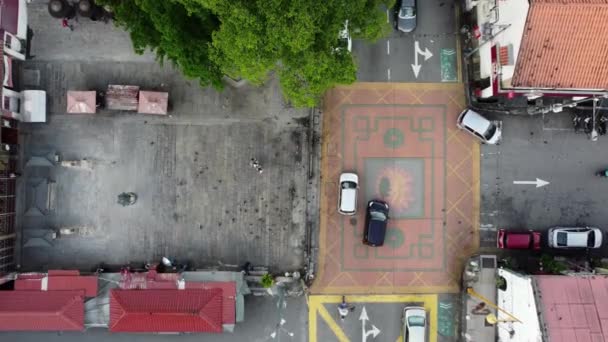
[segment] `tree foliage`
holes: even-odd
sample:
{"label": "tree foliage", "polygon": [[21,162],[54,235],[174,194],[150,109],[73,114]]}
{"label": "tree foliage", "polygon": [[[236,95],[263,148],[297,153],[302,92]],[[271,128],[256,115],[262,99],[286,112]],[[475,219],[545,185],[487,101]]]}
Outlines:
{"label": "tree foliage", "polygon": [[217,89],[222,87],[222,72],[219,66],[210,59],[212,33],[219,28],[219,20],[212,12],[201,6],[198,7],[196,12],[189,12],[181,3],[171,0],[98,0],[97,2],[104,5],[109,5],[112,9],[115,23],[129,32],[135,51],[140,54],[149,49],[155,52],[161,63],[166,59],[170,60],[180,68],[184,75],[190,78],[198,78],[202,86],[214,85]]}
{"label": "tree foliage", "polygon": [[211,84],[219,86],[222,73],[235,78],[241,77],[255,84],[262,84],[272,71],[278,74],[284,95],[294,106],[312,106],[316,104],[324,92],[337,84],[349,84],[356,80],[356,65],[352,55],[339,42],[338,35],[347,19],[350,33],[353,38],[375,40],[386,34],[391,29],[386,22],[386,15],[380,5],[391,8],[395,0],[162,0],[102,0],[112,7],[118,24],[130,32],[136,51],[141,52],[147,48],[154,50],[161,59],[167,58],[175,62],[187,76],[200,78],[203,85]]}

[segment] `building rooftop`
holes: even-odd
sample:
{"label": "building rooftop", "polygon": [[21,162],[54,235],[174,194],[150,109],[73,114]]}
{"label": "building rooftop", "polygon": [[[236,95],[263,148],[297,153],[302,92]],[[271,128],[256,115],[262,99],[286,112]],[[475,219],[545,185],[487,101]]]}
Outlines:
{"label": "building rooftop", "polygon": [[608,41],[604,38],[608,33],[608,0],[536,0],[531,2],[526,21],[512,82],[513,87],[576,89],[608,89],[608,64],[604,63],[608,56]]}
{"label": "building rooftop", "polygon": [[545,275],[535,277],[540,305],[539,309],[543,315],[548,340],[555,342],[590,341],[608,341],[608,278],[599,276],[587,277],[574,277]]}
{"label": "building rooftop", "polygon": [[205,290],[200,289],[170,290],[166,289],[158,290],[124,290],[114,289],[110,291],[110,317],[109,328],[111,332],[214,332],[218,333],[222,332],[222,290],[217,288]]}
{"label": "building rooftop", "polygon": [[0,331],[79,331],[84,330],[84,291],[0,291]]}

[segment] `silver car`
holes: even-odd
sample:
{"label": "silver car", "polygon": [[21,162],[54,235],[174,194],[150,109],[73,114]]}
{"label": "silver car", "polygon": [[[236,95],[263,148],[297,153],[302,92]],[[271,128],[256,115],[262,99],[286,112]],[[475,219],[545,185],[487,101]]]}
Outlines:
{"label": "silver car", "polygon": [[490,121],[478,113],[470,109],[466,109],[458,116],[457,123],[458,128],[463,129],[477,138],[484,143],[493,145],[499,143],[502,135],[502,124],[497,121]]}
{"label": "silver car", "polygon": [[401,3],[398,9],[396,17],[396,24],[398,30],[406,33],[412,32],[416,27],[417,22],[417,18],[416,11],[417,13],[416,4],[416,0],[401,0]]}
{"label": "silver car", "polygon": [[555,227],[548,230],[548,247],[563,249],[572,248],[598,248],[602,246],[603,235],[601,229],[590,227]]}
{"label": "silver car", "polygon": [[427,318],[426,311],[424,307],[405,307],[403,313],[403,342],[426,342]]}

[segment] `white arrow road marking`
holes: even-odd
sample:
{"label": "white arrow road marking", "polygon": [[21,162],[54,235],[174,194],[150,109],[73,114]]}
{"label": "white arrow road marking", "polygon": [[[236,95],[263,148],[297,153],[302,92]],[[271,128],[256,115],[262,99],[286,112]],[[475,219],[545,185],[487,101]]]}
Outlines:
{"label": "white arrow road marking", "polygon": [[387,55],[390,55],[390,40],[387,40]]}
{"label": "white arrow road marking", "polygon": [[363,307],[359,318],[362,322],[362,342],[366,342],[367,341],[367,337],[371,335],[375,339],[381,331],[376,326],[372,324],[372,329],[368,331],[365,330],[366,321],[370,320],[369,319],[367,312],[365,307]]}
{"label": "white arrow road marking", "polygon": [[419,41],[415,41],[415,63],[411,64],[413,72],[414,72],[415,78],[418,78],[419,73],[421,68],[421,64],[419,64],[418,60],[418,56],[419,54],[424,56],[424,60],[426,61],[432,57],[433,55],[429,49],[427,48],[426,47],[424,51],[421,50],[419,45]]}
{"label": "white arrow road marking", "polygon": [[390,68],[388,69],[387,70],[387,76],[389,82],[391,79],[391,72]]}
{"label": "white arrow road marking", "polygon": [[537,188],[550,184],[551,183],[538,178],[537,177],[535,181],[513,181],[513,184],[526,185],[536,185],[536,189]]}

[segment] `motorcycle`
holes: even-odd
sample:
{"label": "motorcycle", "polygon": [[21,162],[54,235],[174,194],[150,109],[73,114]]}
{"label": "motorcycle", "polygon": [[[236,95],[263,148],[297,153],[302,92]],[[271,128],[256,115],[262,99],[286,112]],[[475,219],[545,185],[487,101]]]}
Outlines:
{"label": "motorcycle", "polygon": [[604,170],[600,170],[595,173],[595,175],[599,177],[608,178],[608,169],[602,169]]}

